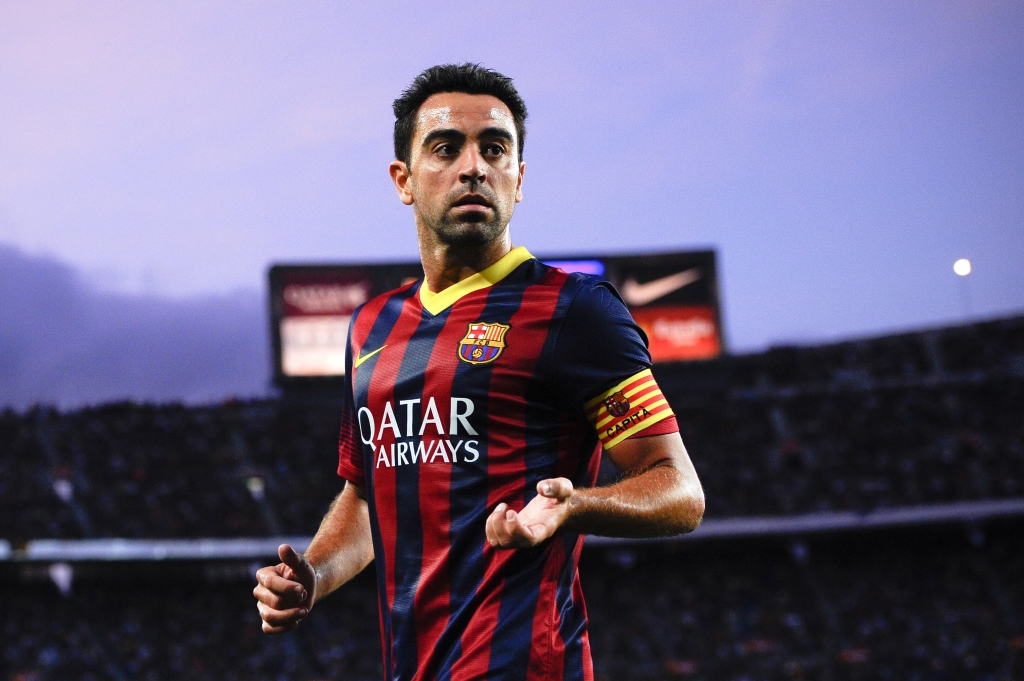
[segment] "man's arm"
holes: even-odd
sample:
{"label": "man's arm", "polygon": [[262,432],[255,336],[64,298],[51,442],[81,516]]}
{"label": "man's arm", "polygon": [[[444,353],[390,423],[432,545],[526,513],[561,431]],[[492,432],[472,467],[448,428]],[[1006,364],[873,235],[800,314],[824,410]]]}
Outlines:
{"label": "man's arm", "polygon": [[367,503],[362,489],[349,482],[334,500],[305,554],[300,554],[286,544],[278,548],[281,561],[278,565],[261,568],[256,574],[258,583],[253,592],[258,601],[257,606],[263,621],[262,628],[266,634],[281,634],[292,630],[306,617],[316,601],[324,597],[356,575],[374,559]]}
{"label": "man's arm", "polygon": [[704,512],[704,494],[695,470],[678,433],[626,439],[605,452],[626,478],[610,486],[590,489],[574,489],[571,482],[564,478],[549,479],[538,483],[538,495],[520,512],[509,509],[505,503],[499,504],[488,518],[486,532],[489,543],[496,548],[522,548],[535,545],[552,536],[559,526],[578,533],[635,538],[669,536],[692,531],[699,525]]}

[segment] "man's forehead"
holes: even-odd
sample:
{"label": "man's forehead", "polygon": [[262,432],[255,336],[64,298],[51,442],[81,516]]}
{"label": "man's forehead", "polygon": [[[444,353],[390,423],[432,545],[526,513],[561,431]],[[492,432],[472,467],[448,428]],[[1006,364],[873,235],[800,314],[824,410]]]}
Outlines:
{"label": "man's forehead", "polygon": [[514,134],[514,120],[508,107],[499,99],[490,95],[473,95],[465,93],[439,93],[430,96],[420,107],[417,116],[417,133],[423,135],[437,128],[459,128],[466,126],[502,127],[508,128],[510,133]]}

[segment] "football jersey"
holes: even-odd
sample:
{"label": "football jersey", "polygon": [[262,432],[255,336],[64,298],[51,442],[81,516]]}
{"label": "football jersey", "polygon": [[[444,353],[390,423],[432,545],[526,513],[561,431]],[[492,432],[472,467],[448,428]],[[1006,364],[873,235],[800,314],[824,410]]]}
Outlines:
{"label": "football jersey", "polygon": [[355,312],[350,326],[338,474],[364,489],[369,507],[377,578],[385,676],[389,680],[593,679],[585,607],[576,570],[583,536],[564,530],[532,549],[492,549],[485,537],[485,519],[501,501],[520,511],[535,495],[538,481],[562,476],[579,488],[595,485],[602,450],[636,434],[676,432],[675,419],[651,374],[646,339],[609,283],[593,276],[563,272],[543,264],[519,247],[488,268],[434,295],[421,280],[375,298]]}

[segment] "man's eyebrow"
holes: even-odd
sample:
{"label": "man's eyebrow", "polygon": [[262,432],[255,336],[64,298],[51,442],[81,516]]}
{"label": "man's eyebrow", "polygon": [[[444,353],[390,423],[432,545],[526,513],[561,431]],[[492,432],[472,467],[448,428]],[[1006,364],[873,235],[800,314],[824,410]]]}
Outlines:
{"label": "man's eyebrow", "polygon": [[480,133],[480,137],[499,138],[512,142],[514,141],[513,135],[507,129],[500,127],[488,127]]}
{"label": "man's eyebrow", "polygon": [[458,130],[449,128],[443,128],[434,130],[425,135],[421,145],[426,146],[439,139],[458,141],[460,142],[466,140],[466,135],[462,132]]}

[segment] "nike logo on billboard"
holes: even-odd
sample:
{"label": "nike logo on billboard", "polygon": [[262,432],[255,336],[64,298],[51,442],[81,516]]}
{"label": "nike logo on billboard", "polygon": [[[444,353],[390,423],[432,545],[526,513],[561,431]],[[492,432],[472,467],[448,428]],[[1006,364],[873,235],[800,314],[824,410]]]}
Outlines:
{"label": "nike logo on billboard", "polygon": [[625,280],[622,286],[621,293],[623,298],[628,305],[638,307],[644,306],[680,289],[700,279],[701,275],[697,268],[692,268],[687,270],[650,281],[642,284],[631,278]]}
{"label": "nike logo on billboard", "polygon": [[370,358],[382,351],[388,345],[384,345],[369,354],[357,356],[353,368],[358,368],[359,366]]}

